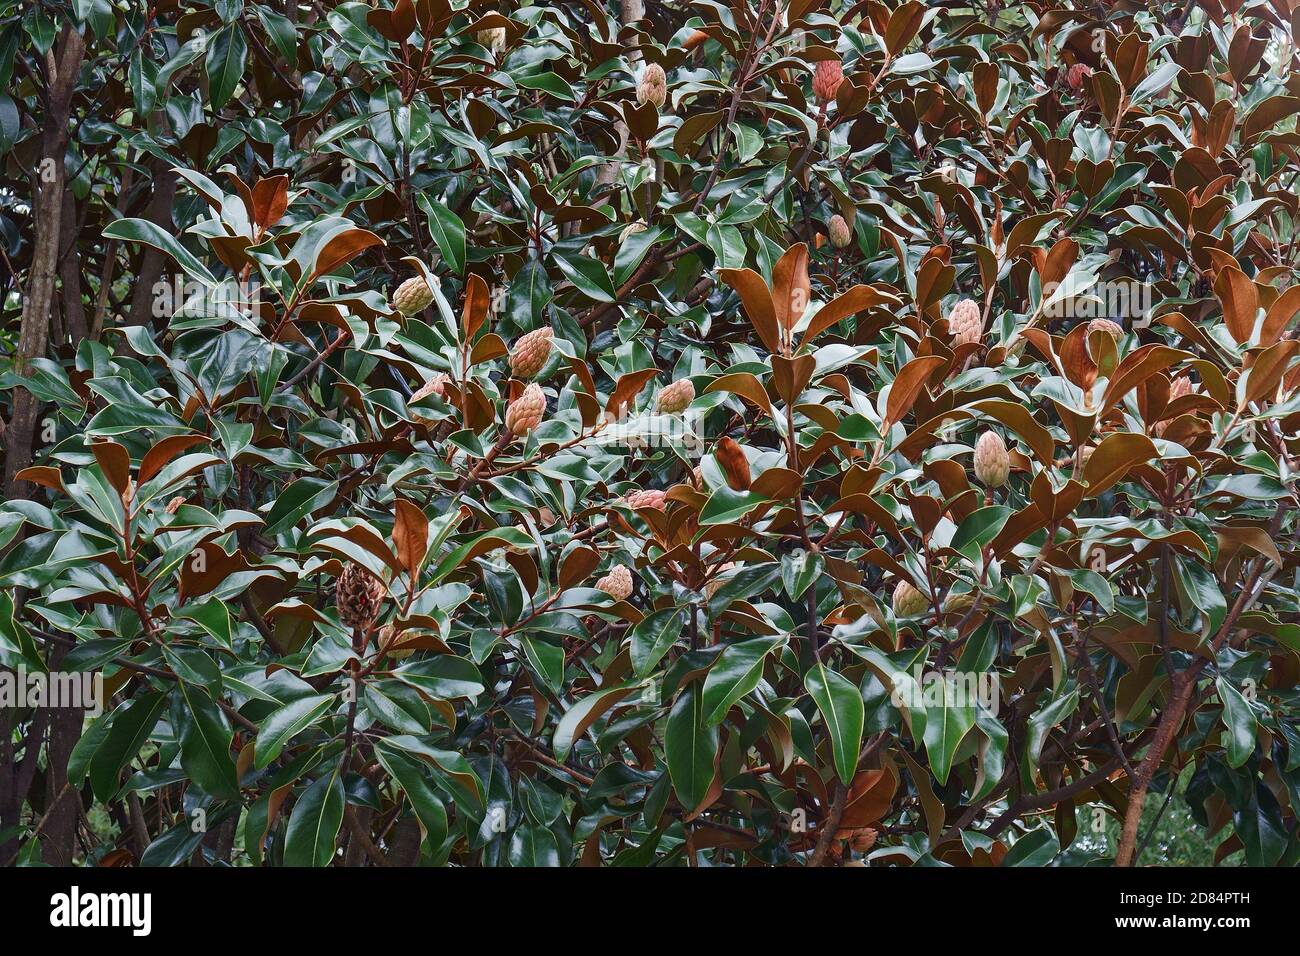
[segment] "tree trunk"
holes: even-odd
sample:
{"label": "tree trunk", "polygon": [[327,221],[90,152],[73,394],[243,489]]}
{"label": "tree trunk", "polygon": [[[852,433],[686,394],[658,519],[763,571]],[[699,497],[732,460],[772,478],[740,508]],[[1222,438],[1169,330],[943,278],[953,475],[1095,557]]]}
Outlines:
{"label": "tree trunk", "polygon": [[[45,356],[49,342],[55,286],[58,271],[66,179],[64,160],[72,98],[85,52],[83,36],[70,27],[65,28],[56,49],[46,54],[46,66],[49,83],[47,94],[48,111],[43,124],[41,157],[37,164],[33,193],[35,242],[14,367],[17,375],[29,375],[32,360]],[[22,387],[13,390],[12,415],[5,433],[4,489],[7,498],[28,497],[34,485],[16,481],[14,476],[32,462],[39,407],[35,396]]]}
{"label": "tree trunk", "polygon": [[[46,751],[47,767],[45,776],[46,794],[46,811],[49,815],[41,832],[42,860],[52,866],[72,866],[76,853],[77,828],[83,810],[80,792],[64,793],[67,782],[67,764],[72,751],[81,736],[85,718],[85,710],[80,707],[50,708],[49,743]],[[49,664],[52,671],[57,669],[66,651],[61,648],[51,653]]]}
{"label": "tree trunk", "polygon": [[63,195],[62,218],[62,257],[59,265],[63,322],[63,331],[67,341],[56,342],[59,346],[67,344],[75,351],[81,340],[87,337],[88,329],[85,305],[83,301],[82,262],[77,240],[80,231],[76,213],[76,202],[70,189],[65,189]]}
{"label": "tree trunk", "polygon": [[[166,260],[163,253],[151,246],[147,246],[142,256],[140,266],[133,278],[134,285],[127,322],[131,325],[151,325],[155,324],[154,305],[156,295],[155,286],[163,276]],[[155,160],[150,163],[153,174],[154,191],[144,217],[166,231],[173,232],[172,206],[177,184],[176,175],[162,162]]]}
{"label": "tree trunk", "polygon": [[421,831],[418,823],[413,816],[408,815],[397,822],[393,829],[388,858],[392,866],[401,867],[414,867],[419,859],[421,840]]}
{"label": "tree trunk", "polygon": [[[620,0],[620,24],[627,25],[644,18],[644,0]],[[608,163],[599,167],[596,172],[597,185],[604,186],[612,185],[617,177],[617,163]],[[619,139],[619,143],[615,154],[620,160],[626,158],[628,135],[628,128],[620,118],[615,124],[615,129]],[[639,54],[632,52],[628,58],[633,67],[640,59]]]}

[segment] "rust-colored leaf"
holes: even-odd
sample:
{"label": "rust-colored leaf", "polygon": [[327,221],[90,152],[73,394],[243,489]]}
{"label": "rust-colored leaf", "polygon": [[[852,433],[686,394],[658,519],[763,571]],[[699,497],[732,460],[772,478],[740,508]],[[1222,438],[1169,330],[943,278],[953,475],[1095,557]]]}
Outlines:
{"label": "rust-colored leaf", "polygon": [[330,240],[318,255],[311,279],[326,275],[348,262],[366,249],[374,246],[387,244],[380,237],[365,229],[354,228],[344,231]]}
{"label": "rust-colored leaf", "polygon": [[741,446],[729,436],[724,436],[718,442],[715,448],[715,457],[729,485],[733,490],[740,491],[749,490],[751,483],[751,474],[748,460]]}
{"label": "rust-colored leaf", "polygon": [[605,414],[611,420],[618,418],[624,407],[632,401],[646,383],[658,373],[658,368],[649,368],[625,374],[619,377],[617,384],[606,405]]}
{"label": "rust-colored leaf", "polygon": [[721,269],[718,275],[740,295],[746,314],[768,352],[780,353],[780,335],[772,295],[761,275],[745,267],[745,269]]}
{"label": "rust-colored leaf", "polygon": [[790,247],[777,262],[773,270],[773,287],[771,295],[777,324],[788,340],[790,331],[802,316],[810,301],[811,283],[808,271],[808,252],[806,244],[801,242]]}
{"label": "rust-colored leaf", "polygon": [[260,179],[252,189],[252,212],[255,225],[263,232],[278,222],[288,207],[288,195],[289,177],[284,174]]}
{"label": "rust-colored leaf", "polygon": [[1105,437],[1089,457],[1084,470],[1084,478],[1087,486],[1086,498],[1095,498],[1121,480],[1134,467],[1159,456],[1153,443],[1147,436],[1134,433],[1116,432]]}
{"label": "rust-colored leaf", "polygon": [[1266,317],[1261,329],[1260,344],[1267,346],[1276,343],[1300,310],[1300,284],[1283,291],[1268,307]]}
{"label": "rust-colored leaf", "polygon": [[138,478],[141,483],[149,481],[172,459],[183,451],[197,444],[211,442],[207,436],[195,434],[191,435],[175,435],[164,438],[158,442],[145,454],[138,471]]}
{"label": "rust-colored leaf", "polygon": [[92,452],[103,473],[113,487],[120,495],[126,492],[130,479],[130,455],[125,447],[113,441],[99,441],[92,444]]}
{"label": "rust-colored leaf", "polygon": [[1180,361],[1194,359],[1192,353],[1162,345],[1153,344],[1142,347],[1125,357],[1120,363],[1107,385],[1100,407],[1102,414],[1113,406],[1148,376],[1164,370]]}
{"label": "rust-colored leaf", "polygon": [[737,372],[721,376],[713,381],[704,389],[704,393],[716,391],[727,391],[738,395],[771,415],[772,411],[770,400],[762,384],[756,376],[747,372]]}
{"label": "rust-colored leaf", "polygon": [[890,808],[897,786],[897,777],[884,769],[858,771],[848,792],[840,827],[862,827],[867,826],[883,818]]}
{"label": "rust-colored leaf", "polygon": [[1247,372],[1246,388],[1238,410],[1244,410],[1249,403],[1270,396],[1274,393],[1300,347],[1300,341],[1293,339],[1286,339],[1275,344],[1257,356]]}
{"label": "rust-colored leaf", "polygon": [[1048,466],[1052,462],[1055,451],[1055,442],[1049,430],[1035,419],[1030,408],[1014,402],[996,399],[990,399],[974,403],[971,407],[995,419],[1013,430],[1033,451],[1040,465]]}
{"label": "rust-colored leaf", "polygon": [[977,105],[982,114],[988,115],[992,108],[996,99],[999,80],[999,70],[996,64],[986,61],[980,61],[975,64],[973,75],[973,81]]}
{"label": "rust-colored leaf", "polygon": [[887,28],[884,35],[885,46],[891,56],[898,56],[915,37],[920,29],[926,10],[926,5],[918,0],[908,0],[890,14]]}
{"label": "rust-colored leaf", "polygon": [[396,0],[393,9],[392,17],[393,31],[400,39],[404,40],[414,32],[416,27],[416,12],[412,0]]}
{"label": "rust-colored leaf", "polygon": [[579,546],[568,552],[561,561],[558,582],[560,590],[570,588],[587,579],[599,564],[600,555],[594,548]]}
{"label": "rust-colored leaf", "polygon": [[423,511],[411,502],[400,498],[395,501],[396,515],[393,533],[393,539],[398,559],[411,576],[413,583],[416,578],[427,551],[428,529],[429,522]]}
{"label": "rust-colored leaf", "polygon": [[793,358],[777,355],[772,356],[773,374],[773,382],[778,394],[787,403],[794,401],[808,384],[816,367],[816,360],[811,354],[806,354]]}
{"label": "rust-colored leaf", "polygon": [[471,274],[466,287],[461,322],[463,337],[463,344],[472,342],[487,318],[490,306],[490,292],[484,279],[476,274]]}
{"label": "rust-colored leaf", "polygon": [[1088,351],[1087,344],[1088,325],[1079,323],[1064,339],[1059,350],[1059,359],[1066,378],[1086,393],[1090,392],[1097,375],[1098,368]]}
{"label": "rust-colored leaf", "polygon": [[1222,305],[1225,323],[1234,340],[1240,345],[1248,342],[1253,331],[1259,306],[1259,293],[1254,283],[1241,269],[1229,266],[1220,270],[1214,282],[1214,291]]}
{"label": "rust-colored leaf", "polygon": [[903,367],[890,387],[886,408],[884,426],[887,430],[894,424],[902,420],[911,409],[930,375],[938,368],[946,364],[946,358],[939,356],[931,355],[914,358]]}
{"label": "rust-colored leaf", "polygon": [[15,480],[30,482],[62,493],[65,489],[61,477],[61,473],[57,467],[47,466],[33,466],[21,470],[15,476]]}
{"label": "rust-colored leaf", "polygon": [[810,342],[817,334],[854,314],[877,305],[896,307],[900,304],[898,298],[869,285],[856,285],[841,294],[822,307],[813,317],[803,335],[801,341]]}

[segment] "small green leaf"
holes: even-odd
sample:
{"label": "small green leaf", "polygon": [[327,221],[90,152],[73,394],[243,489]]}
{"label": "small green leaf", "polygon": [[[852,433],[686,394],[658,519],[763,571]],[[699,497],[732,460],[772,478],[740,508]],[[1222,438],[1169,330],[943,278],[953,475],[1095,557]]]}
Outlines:
{"label": "small green leaf", "polygon": [[756,687],[762,677],[764,661],[770,652],[785,643],[785,637],[755,639],[728,645],[706,676],[703,692],[703,704],[706,723],[710,726],[720,723],[734,704]]}
{"label": "small green leaf", "polygon": [[691,812],[699,807],[707,795],[715,774],[715,761],[718,753],[719,737],[717,728],[708,724],[704,718],[703,693],[698,681],[680,693],[669,716],[664,739],[665,755],[674,789],[683,807]]}
{"label": "small green leaf", "polygon": [[284,862],[286,866],[307,867],[327,867],[335,854],[337,836],[342,822],[346,797],[338,771],[336,767],[308,787],[298,798],[289,821],[285,839]]}
{"label": "small green leaf", "polygon": [[1256,745],[1257,721],[1250,704],[1238,689],[1221,676],[1216,681],[1216,688],[1223,705],[1222,718],[1227,731],[1225,742],[1229,766],[1235,769],[1244,765],[1254,752]]}
{"label": "small green leaf", "polygon": [[852,780],[859,758],[865,719],[865,706],[858,687],[838,673],[818,662],[805,674],[805,684],[825,722],[832,746],[833,759],[839,779],[847,786]]}

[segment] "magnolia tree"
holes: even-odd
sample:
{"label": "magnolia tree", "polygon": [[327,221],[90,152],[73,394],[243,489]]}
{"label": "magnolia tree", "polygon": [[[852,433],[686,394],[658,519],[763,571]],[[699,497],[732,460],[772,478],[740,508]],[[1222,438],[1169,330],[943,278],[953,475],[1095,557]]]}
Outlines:
{"label": "magnolia tree", "polygon": [[0,512],[0,724],[0,860],[17,863],[536,866],[602,865],[975,866],[1158,861],[1160,818],[1172,804],[1217,859],[1269,865],[1300,861],[1300,618],[1296,603],[1300,434],[1295,57],[1293,0],[1125,4],[732,3],[256,0],[0,2],[5,503]]}

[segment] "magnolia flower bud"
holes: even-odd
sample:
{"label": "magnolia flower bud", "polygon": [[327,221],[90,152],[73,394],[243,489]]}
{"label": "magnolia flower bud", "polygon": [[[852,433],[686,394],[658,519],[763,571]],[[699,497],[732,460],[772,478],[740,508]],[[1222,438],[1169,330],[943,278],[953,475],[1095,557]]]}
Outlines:
{"label": "magnolia flower bud", "polygon": [[711,599],[723,585],[727,583],[731,576],[729,572],[733,570],[736,566],[735,562],[726,562],[719,566],[718,571],[711,580],[704,585],[703,591],[707,598]]}
{"label": "magnolia flower bud", "polygon": [[948,323],[954,346],[980,343],[982,339],[982,317],[978,304],[971,299],[965,298],[957,302],[948,316]]}
{"label": "magnolia flower bud", "polygon": [[849,840],[851,849],[856,852],[861,853],[869,852],[875,845],[878,835],[878,831],[869,827],[853,829]]}
{"label": "magnolia flower bud", "polygon": [[819,102],[826,103],[834,99],[843,79],[842,65],[838,59],[818,61],[815,68],[812,86],[814,95]]}
{"label": "magnolia flower bud", "polygon": [[596,588],[605,591],[617,600],[625,600],[631,595],[633,588],[633,583],[629,568],[620,565],[613,568],[596,582]]}
{"label": "magnolia flower bud", "polygon": [[730,487],[737,491],[744,491],[749,489],[751,482],[749,463],[741,446],[731,438],[723,436],[716,445],[714,455]]}
{"label": "magnolia flower bud", "polygon": [[337,579],[335,592],[340,621],[352,628],[367,627],[374,621],[386,591],[384,583],[360,565],[350,562]]}
{"label": "magnolia flower bud", "polygon": [[1122,326],[1112,320],[1103,318],[1092,319],[1088,324],[1086,336],[1091,337],[1092,333],[1098,331],[1102,331],[1112,336],[1117,341],[1123,337],[1124,333]]}
{"label": "magnolia flower bud", "polygon": [[[1184,374],[1174,379],[1170,386],[1168,401],[1169,405],[1177,399],[1192,393],[1192,384],[1190,378]],[[1173,418],[1166,418],[1155,425],[1154,432],[1157,437],[1163,437]],[[1168,403],[1165,410],[1167,415]]]}
{"label": "magnolia flower bud", "polygon": [[475,36],[477,42],[494,54],[499,54],[505,50],[507,37],[506,27],[492,27],[476,31]]}
{"label": "magnolia flower bud", "polygon": [[852,229],[846,220],[841,216],[837,214],[830,219],[828,226],[828,233],[831,243],[837,248],[845,248],[852,242]]}
{"label": "magnolia flower bud", "polygon": [[541,423],[546,405],[546,399],[540,386],[535,383],[530,383],[519,397],[508,405],[506,416],[506,427],[513,435],[525,436]]}
{"label": "magnolia flower bud", "polygon": [[644,221],[638,220],[626,225],[621,231],[619,235],[619,244],[623,243],[632,235],[644,232],[648,229],[648,225]]}
{"label": "magnolia flower bud", "polygon": [[509,359],[512,375],[521,379],[534,377],[544,368],[551,354],[553,331],[550,326],[545,326],[526,334],[519,339],[511,353]]}
{"label": "magnolia flower bud", "polygon": [[122,500],[124,505],[129,505],[133,502],[136,492],[136,484],[134,480],[129,478],[127,486],[122,493]]}
{"label": "magnolia flower bud", "polygon": [[975,603],[975,593],[970,591],[960,592],[950,591],[943,602],[942,609],[945,613],[953,613],[969,609]]}
{"label": "magnolia flower bud", "polygon": [[396,311],[405,316],[413,315],[421,311],[433,302],[433,293],[426,280],[422,277],[413,277],[400,284],[392,298],[392,308]]}
{"label": "magnolia flower bud", "polygon": [[1067,84],[1072,91],[1079,92],[1084,88],[1093,71],[1087,64],[1077,63],[1071,66],[1066,75]]}
{"label": "magnolia flower bud", "polygon": [[377,636],[377,645],[381,653],[387,655],[390,659],[399,660],[408,657],[414,652],[415,648],[410,646],[395,649],[394,645],[398,644],[402,636],[392,624],[388,624],[380,629]]}
{"label": "magnolia flower bud", "polygon": [[165,510],[167,514],[172,515],[176,514],[180,507],[185,503],[185,499],[183,496],[177,495],[170,500],[166,506]]}
{"label": "magnolia flower bud", "polygon": [[625,497],[626,505],[634,510],[649,509],[664,511],[667,507],[665,491],[650,489],[629,492]]}
{"label": "magnolia flower bud", "polygon": [[923,613],[928,606],[928,602],[924,594],[910,582],[906,580],[900,580],[893,593],[893,612],[896,617],[903,618],[916,616]]}
{"label": "magnolia flower bud", "polygon": [[977,441],[974,453],[974,469],[977,479],[990,489],[1002,486],[1008,478],[1010,465],[1008,452],[1004,441],[996,432],[986,431]]}
{"label": "magnolia flower bud", "polygon": [[639,104],[653,103],[657,109],[662,109],[667,97],[667,86],[666,75],[662,67],[656,63],[651,63],[646,66],[637,87],[637,99]]}
{"label": "magnolia flower bud", "polygon": [[432,376],[411,395],[408,404],[415,404],[431,396],[436,395],[444,400],[447,396],[447,386],[450,380],[448,374],[439,372]]}
{"label": "magnolia flower bud", "polygon": [[672,383],[660,391],[657,397],[657,411],[662,414],[676,414],[684,411],[695,398],[695,389],[692,381],[688,378],[683,378]]}

